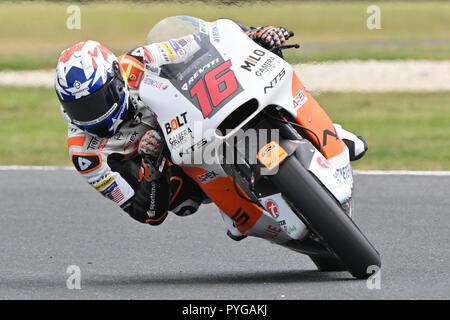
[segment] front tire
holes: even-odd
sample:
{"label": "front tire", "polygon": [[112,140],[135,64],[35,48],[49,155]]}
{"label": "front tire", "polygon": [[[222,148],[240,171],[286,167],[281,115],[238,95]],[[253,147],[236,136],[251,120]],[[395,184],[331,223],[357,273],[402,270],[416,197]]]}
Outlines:
{"label": "front tire", "polygon": [[333,252],[338,257],[349,272],[355,277],[361,279],[366,279],[372,274],[367,272],[369,267],[374,266],[381,267],[380,255],[359,229],[350,217],[348,217],[330,194],[300,162],[293,154],[281,164],[277,174],[269,177],[275,185],[282,193],[298,210],[311,229],[325,242],[329,250]]}
{"label": "front tire", "polygon": [[312,256],[311,254],[310,258],[314,264],[315,264],[319,271],[324,272],[326,272],[347,271],[347,267],[337,258],[334,256],[330,254],[329,256]]}

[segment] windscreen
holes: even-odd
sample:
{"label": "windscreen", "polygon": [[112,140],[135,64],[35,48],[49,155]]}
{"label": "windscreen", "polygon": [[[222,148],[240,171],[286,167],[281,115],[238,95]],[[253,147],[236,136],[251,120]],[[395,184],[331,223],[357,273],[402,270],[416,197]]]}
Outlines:
{"label": "windscreen", "polygon": [[202,31],[207,32],[206,22],[198,18],[187,16],[173,16],[164,19],[157,23],[149,32],[146,38],[146,45],[157,42],[162,42],[171,39],[181,38],[190,34],[195,34]]}

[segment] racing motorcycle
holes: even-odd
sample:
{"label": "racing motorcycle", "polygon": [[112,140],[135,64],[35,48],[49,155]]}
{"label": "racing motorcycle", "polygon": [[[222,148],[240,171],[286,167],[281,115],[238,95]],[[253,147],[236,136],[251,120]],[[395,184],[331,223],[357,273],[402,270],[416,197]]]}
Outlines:
{"label": "racing motorcycle", "polygon": [[[250,39],[236,22],[226,19],[209,22],[188,16],[177,16],[163,19],[151,29],[147,37],[147,44],[158,43],[164,58],[173,62],[147,71],[139,90],[140,98],[153,110],[167,142],[165,156],[161,161],[169,160],[181,166],[186,174],[194,180],[221,212],[230,237],[238,241],[247,236],[259,237],[309,256],[320,271],[349,271],[355,278],[368,278],[373,270],[381,267],[380,255],[354,222],[352,216],[352,201],[353,181],[348,148],[338,135],[328,115],[305,88],[291,66],[283,59],[282,50],[296,45],[286,45],[272,51],[267,50]],[[186,49],[190,45],[190,57]]]}

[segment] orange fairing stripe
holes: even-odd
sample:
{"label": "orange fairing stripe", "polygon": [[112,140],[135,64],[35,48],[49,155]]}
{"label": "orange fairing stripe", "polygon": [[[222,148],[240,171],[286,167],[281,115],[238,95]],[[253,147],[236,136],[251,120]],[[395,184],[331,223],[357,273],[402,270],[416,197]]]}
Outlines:
{"label": "orange fairing stripe", "polygon": [[[337,134],[331,120],[327,114],[318,103],[305,88],[300,80],[294,72],[292,82],[292,96],[294,100],[301,90],[308,100],[298,108],[296,120],[299,124],[308,128],[313,131],[318,135],[324,156],[328,159],[332,158],[342,153],[345,149],[345,145],[343,141],[337,138]],[[312,140],[317,144],[317,138],[310,132],[305,130]]]}
{"label": "orange fairing stripe", "polygon": [[67,143],[68,141],[68,148],[69,150],[71,146],[84,146],[84,145],[86,138],[87,137],[81,136],[77,136],[79,137],[74,137],[68,138]]}
{"label": "orange fairing stripe", "polygon": [[[209,171],[204,169],[195,167],[183,167],[184,172],[193,179],[224,213],[234,220],[237,228],[241,233],[244,233],[252,227],[260,218],[263,212],[262,208],[244,199],[237,194],[233,184],[232,177],[220,177],[206,184],[201,183],[198,176],[204,174]],[[237,186],[242,194],[245,195],[245,192],[238,186]]]}

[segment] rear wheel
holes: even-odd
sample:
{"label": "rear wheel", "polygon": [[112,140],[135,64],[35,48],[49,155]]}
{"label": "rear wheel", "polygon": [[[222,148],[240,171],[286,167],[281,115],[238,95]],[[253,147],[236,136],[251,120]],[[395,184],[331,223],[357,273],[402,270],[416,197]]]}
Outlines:
{"label": "rear wheel", "polygon": [[332,252],[342,261],[341,265],[329,258],[314,257],[313,262],[322,270],[340,269],[344,266],[354,277],[364,279],[369,277],[368,268],[372,266],[381,266],[380,255],[355,224],[351,218],[347,216],[337,202],[315,177],[300,163],[296,156],[292,155],[281,164],[277,174],[269,177],[282,193],[298,210],[313,232],[321,238],[328,248]]}

